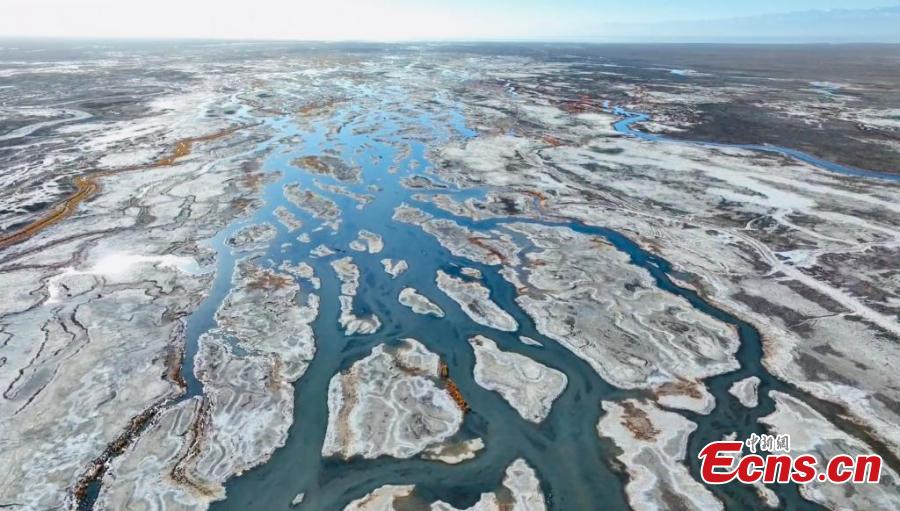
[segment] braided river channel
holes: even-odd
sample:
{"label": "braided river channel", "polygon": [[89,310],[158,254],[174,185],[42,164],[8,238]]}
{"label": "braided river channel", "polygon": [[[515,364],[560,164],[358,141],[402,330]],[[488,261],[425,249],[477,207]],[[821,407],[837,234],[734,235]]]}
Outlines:
{"label": "braided river channel", "polygon": [[[298,281],[305,292],[319,293],[321,306],[314,324],[316,355],[295,386],[294,419],[287,442],[267,462],[227,482],[227,498],[211,506],[218,510],[289,510],[296,494],[305,494],[300,510],[335,511],[384,484],[415,484],[417,496],[428,502],[440,499],[462,509],[474,504],[482,493],[498,489],[508,464],[522,457],[537,473],[550,510],[629,509],[624,490],[626,475],[616,460],[617,448],[596,433],[602,402],[641,396],[641,391],[619,389],[604,381],[590,365],[563,346],[538,332],[532,319],[516,304],[516,288],[499,274],[500,265],[488,265],[454,256],[433,237],[415,225],[393,221],[394,209],[404,203],[476,231],[497,230],[507,233],[526,252],[530,243],[503,225],[511,222],[528,222],[565,227],[606,240],[651,275],[660,289],[682,298],[700,311],[735,327],[742,343],[736,355],[740,369],[705,380],[717,403],[709,415],[676,410],[698,426],[689,439],[686,458],[691,474],[699,480],[698,450],[706,443],[736,431],[739,438],[763,431],[757,420],[775,410],[768,391],[788,392],[826,413],[825,405],[771,376],[761,364],[761,336],[751,325],[705,301],[693,291],[679,286],[671,265],[616,231],[559,218],[533,219],[515,216],[477,220],[453,215],[415,196],[422,193],[449,194],[459,200],[482,196],[488,189],[460,189],[429,174],[428,150],[453,139],[478,137],[452,103],[444,101],[442,114],[408,105],[398,110],[400,91],[370,94],[366,108],[351,103],[336,108],[328,117],[303,124],[288,116],[270,116],[263,121],[278,134],[260,147],[268,154],[263,168],[273,176],[264,191],[264,204],[253,216],[236,221],[210,242],[218,252],[218,267],[213,292],[189,320],[187,353],[182,372],[191,396],[204,391],[192,372],[198,338],[215,325],[215,312],[228,293],[240,255],[224,242],[241,228],[267,222],[279,231],[258,263],[275,269],[284,262],[308,262],[321,280],[321,288],[314,291],[308,281]],[[449,374],[472,410],[465,415],[461,435],[482,438],[486,447],[472,459],[455,465],[417,458],[327,459],[321,455],[328,417],[329,379],[369,354],[375,345],[396,343],[407,336],[418,340],[447,363]],[[568,384],[541,425],[524,420],[500,395],[480,387],[473,379],[474,354],[466,339],[479,333],[491,338],[504,350],[521,354],[568,375]],[[518,332],[500,332],[473,322],[456,303],[438,289],[434,279],[438,269],[457,277],[463,267],[479,269],[494,301],[518,322]],[[376,314],[382,327],[372,335],[346,335],[338,323],[340,284],[329,261],[350,255],[361,271],[360,287],[354,302],[356,315]],[[342,210],[340,229],[320,228],[322,222],[286,199],[283,186],[294,183],[334,201]],[[292,164],[300,157],[336,154],[348,165],[361,168],[360,182],[348,183]],[[709,488],[730,509],[757,509],[763,505],[753,487],[731,484]],[[443,318],[417,314],[398,303],[398,292],[409,285],[446,311]],[[754,375],[760,378],[760,405],[749,410],[727,391],[732,382]],[[385,248],[378,254],[345,250],[362,229],[382,235]],[[796,485],[773,486],[784,509],[820,509],[800,497]],[[301,231],[289,231],[275,219],[274,210],[284,206],[305,223]],[[402,179],[424,174],[443,188],[422,191],[405,188]],[[394,279],[383,270],[381,259],[407,260],[410,269]],[[337,185],[351,192],[375,197],[362,209],[347,193],[335,193]],[[329,257],[312,257],[309,252],[322,243],[337,252]],[[544,346],[524,344],[518,336],[528,336]],[[308,242],[297,241],[301,232],[309,236]]]}

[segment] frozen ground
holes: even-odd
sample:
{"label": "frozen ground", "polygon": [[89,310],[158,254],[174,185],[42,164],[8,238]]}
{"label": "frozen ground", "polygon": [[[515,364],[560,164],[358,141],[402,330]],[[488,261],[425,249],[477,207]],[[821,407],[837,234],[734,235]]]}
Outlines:
{"label": "frozen ground", "polygon": [[[747,56],[746,49],[651,47],[464,45],[426,47],[298,44],[60,45],[22,42],[0,49],[0,460],[0,508],[19,509],[546,509],[754,509],[775,501],[791,509],[895,508],[900,467],[900,273],[900,197],[896,76],[881,49],[834,50],[832,66],[812,66],[822,47]],[[884,485],[853,491],[829,485],[707,486],[698,481],[696,454],[706,441],[766,432],[790,432],[803,453],[876,452],[885,459]],[[805,152],[798,158],[745,145],[773,143]],[[843,172],[833,162],[870,171],[870,177]]]}

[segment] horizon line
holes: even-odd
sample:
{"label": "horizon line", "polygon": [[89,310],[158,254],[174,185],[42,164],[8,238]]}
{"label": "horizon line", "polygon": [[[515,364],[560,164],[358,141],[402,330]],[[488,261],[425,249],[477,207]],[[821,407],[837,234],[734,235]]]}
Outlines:
{"label": "horizon line", "polygon": [[249,43],[356,44],[384,44],[388,45],[415,44],[535,44],[604,45],[609,44],[648,45],[720,45],[743,46],[840,46],[863,45],[900,45],[900,39],[893,41],[848,40],[844,41],[824,40],[810,40],[806,41],[775,38],[757,41],[736,39],[685,40],[676,38],[665,40],[595,39],[520,39],[510,38],[410,39],[308,39],[243,37],[239,38],[200,36],[120,36],[56,35],[32,34],[28,35],[0,34],[0,40],[36,40],[118,42],[196,42]]}

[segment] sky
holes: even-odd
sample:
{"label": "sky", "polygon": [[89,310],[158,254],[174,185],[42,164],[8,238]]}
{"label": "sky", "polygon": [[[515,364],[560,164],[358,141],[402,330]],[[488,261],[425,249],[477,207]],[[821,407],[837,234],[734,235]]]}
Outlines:
{"label": "sky", "polygon": [[689,41],[693,42],[768,41],[825,42],[866,41],[900,42],[900,0],[445,0],[31,0],[1,0],[0,36],[33,36],[111,38],[205,38],[244,39],[422,41],[460,40],[565,41]]}

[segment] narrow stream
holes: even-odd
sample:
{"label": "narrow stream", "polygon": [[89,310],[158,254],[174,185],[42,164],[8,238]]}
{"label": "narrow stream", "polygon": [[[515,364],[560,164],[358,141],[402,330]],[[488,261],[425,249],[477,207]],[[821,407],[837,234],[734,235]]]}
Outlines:
{"label": "narrow stream", "polygon": [[620,107],[607,108],[611,113],[624,117],[612,125],[617,132],[650,141],[664,141],[670,143],[680,143],[710,147],[738,148],[761,152],[778,154],[790,157],[828,171],[846,175],[895,181],[900,181],[900,174],[875,171],[840,164],[819,158],[799,150],[768,144],[732,144],[680,139],[644,132],[633,128],[634,125],[649,121],[652,117],[648,114],[632,112],[625,110]]}

